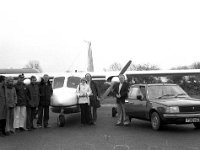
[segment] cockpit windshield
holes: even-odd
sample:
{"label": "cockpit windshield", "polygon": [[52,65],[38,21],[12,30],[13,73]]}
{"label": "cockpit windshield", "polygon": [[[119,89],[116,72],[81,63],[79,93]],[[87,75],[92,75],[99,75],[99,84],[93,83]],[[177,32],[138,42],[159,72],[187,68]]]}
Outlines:
{"label": "cockpit windshield", "polygon": [[65,77],[55,77],[53,83],[53,89],[59,88],[63,87],[64,83]]}
{"label": "cockpit windshield", "polygon": [[77,88],[77,86],[80,82],[80,77],[78,77],[70,76],[69,78],[68,76],[67,87],[72,88]]}

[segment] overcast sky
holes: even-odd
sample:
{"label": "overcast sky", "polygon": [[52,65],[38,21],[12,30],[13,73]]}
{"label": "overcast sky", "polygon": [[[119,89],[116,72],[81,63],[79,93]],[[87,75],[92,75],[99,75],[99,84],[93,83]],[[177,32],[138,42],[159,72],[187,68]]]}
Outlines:
{"label": "overcast sky", "polygon": [[178,66],[187,65],[200,60],[200,0],[97,0],[54,0],[36,0],[32,1],[28,0],[0,0],[0,68],[21,68],[25,66],[29,60],[38,60],[44,72],[62,72],[75,69],[82,70],[86,68],[88,44],[83,40],[91,41],[92,47],[95,71],[100,71],[104,68],[108,68],[114,61],[124,65],[128,60],[132,60],[134,64],[141,64],[148,63],[156,65],[162,69],[167,69]]}

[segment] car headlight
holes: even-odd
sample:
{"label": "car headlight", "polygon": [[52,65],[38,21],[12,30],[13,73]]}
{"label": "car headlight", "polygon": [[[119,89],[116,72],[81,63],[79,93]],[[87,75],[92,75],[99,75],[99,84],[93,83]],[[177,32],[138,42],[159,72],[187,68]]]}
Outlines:
{"label": "car headlight", "polygon": [[178,106],[175,106],[171,107],[167,107],[166,109],[166,113],[178,113],[179,111],[179,107]]}

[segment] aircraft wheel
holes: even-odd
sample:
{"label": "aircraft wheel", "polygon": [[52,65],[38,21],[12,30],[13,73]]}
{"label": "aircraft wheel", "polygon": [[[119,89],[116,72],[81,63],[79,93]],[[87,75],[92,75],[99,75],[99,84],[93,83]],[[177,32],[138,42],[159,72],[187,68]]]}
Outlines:
{"label": "aircraft wheel", "polygon": [[198,122],[194,123],[193,124],[196,129],[200,129],[200,123]]}
{"label": "aircraft wheel", "polygon": [[65,124],[65,119],[64,115],[59,115],[57,119],[57,124],[59,127],[63,127]]}
{"label": "aircraft wheel", "polygon": [[115,107],[112,107],[112,117],[116,117],[117,111]]}
{"label": "aircraft wheel", "polygon": [[151,115],[151,121],[152,129],[155,130],[159,130],[161,127],[161,120],[159,114],[157,112],[153,112]]}
{"label": "aircraft wheel", "polygon": [[131,123],[132,118],[133,117],[129,116],[129,120]]}

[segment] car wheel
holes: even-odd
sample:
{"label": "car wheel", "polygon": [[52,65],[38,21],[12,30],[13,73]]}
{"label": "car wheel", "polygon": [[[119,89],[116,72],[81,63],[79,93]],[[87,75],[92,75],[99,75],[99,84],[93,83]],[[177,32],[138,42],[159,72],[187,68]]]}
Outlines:
{"label": "car wheel", "polygon": [[65,124],[65,119],[64,115],[59,115],[57,120],[57,124],[59,127],[63,127]]}
{"label": "car wheel", "polygon": [[112,117],[116,117],[117,111],[115,107],[112,107]]}
{"label": "car wheel", "polygon": [[193,123],[193,124],[196,129],[200,129],[200,123],[198,122],[197,122]]}
{"label": "car wheel", "polygon": [[155,130],[159,130],[161,126],[161,120],[158,113],[157,112],[153,112],[151,115],[151,121],[152,129]]}

